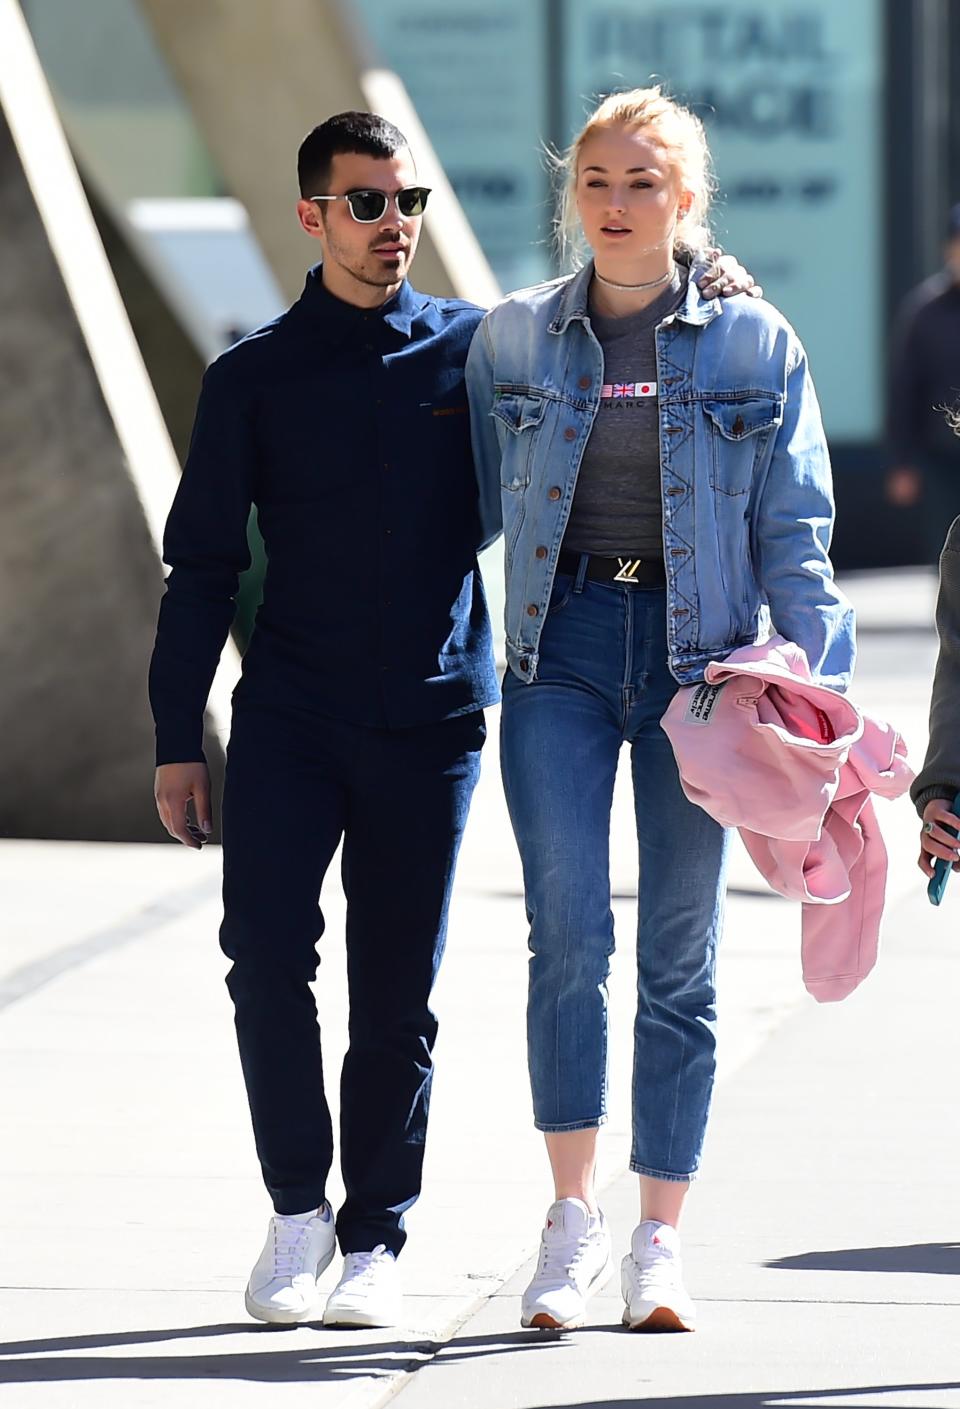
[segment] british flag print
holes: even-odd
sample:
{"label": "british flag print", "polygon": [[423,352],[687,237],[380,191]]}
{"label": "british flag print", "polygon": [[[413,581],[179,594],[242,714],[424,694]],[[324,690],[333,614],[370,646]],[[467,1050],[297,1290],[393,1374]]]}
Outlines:
{"label": "british flag print", "polygon": [[601,388],[601,397],[605,399],[633,399],[657,397],[657,381],[649,382],[621,383],[603,384]]}

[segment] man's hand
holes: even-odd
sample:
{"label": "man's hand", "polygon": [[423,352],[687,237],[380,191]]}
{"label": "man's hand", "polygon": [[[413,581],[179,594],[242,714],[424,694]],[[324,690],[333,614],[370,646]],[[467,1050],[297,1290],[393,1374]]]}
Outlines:
{"label": "man's hand", "polygon": [[[161,764],[155,771],[155,798],[160,819],[169,834],[191,849],[200,849],[212,830],[209,771],[205,762]],[[192,801],[195,820],[189,819],[188,804]]]}
{"label": "man's hand", "polygon": [[923,826],[921,830],[921,849],[918,861],[919,868],[928,879],[933,877],[935,859],[946,859],[952,862],[952,870],[960,871],[960,840],[944,830],[945,825],[960,831],[960,820],[950,810],[948,799],[933,799],[923,809]]}
{"label": "man's hand", "polygon": [[731,296],[736,294],[745,293],[752,297],[760,298],[763,294],[763,288],[756,284],[751,274],[731,255],[724,255],[719,249],[713,248],[704,252],[710,261],[710,267],[697,283],[704,298]]}
{"label": "man's hand", "polygon": [[891,504],[898,507],[911,507],[919,501],[922,491],[922,477],[918,470],[909,466],[901,466],[890,471],[886,483],[886,497]]}

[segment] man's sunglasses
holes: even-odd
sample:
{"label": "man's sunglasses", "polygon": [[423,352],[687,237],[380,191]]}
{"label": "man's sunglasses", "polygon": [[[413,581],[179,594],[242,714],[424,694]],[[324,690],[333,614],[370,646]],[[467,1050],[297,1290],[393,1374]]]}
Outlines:
{"label": "man's sunglasses", "polygon": [[[360,223],[372,223],[381,219],[388,207],[390,196],[381,190],[373,189],[358,189],[339,195],[312,195],[310,201],[327,201],[346,200],[353,219]],[[400,214],[407,218],[421,216],[424,212],[431,187],[411,186],[402,189],[396,193],[396,202]]]}

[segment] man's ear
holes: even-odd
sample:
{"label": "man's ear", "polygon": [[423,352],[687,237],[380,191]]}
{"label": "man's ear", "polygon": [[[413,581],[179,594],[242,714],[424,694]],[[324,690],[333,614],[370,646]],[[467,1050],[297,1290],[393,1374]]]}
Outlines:
{"label": "man's ear", "polygon": [[325,232],[323,224],[323,218],[316,203],[301,198],[297,203],[296,209],[299,222],[305,233],[313,238],[322,238]]}

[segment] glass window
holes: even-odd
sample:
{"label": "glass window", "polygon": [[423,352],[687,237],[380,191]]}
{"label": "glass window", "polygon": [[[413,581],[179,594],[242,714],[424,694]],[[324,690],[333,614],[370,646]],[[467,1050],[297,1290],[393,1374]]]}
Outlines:
{"label": "glass window", "polygon": [[835,441],[868,441],[880,434],[883,331],[881,297],[882,221],[881,148],[882,6],[879,0],[809,0],[783,7],[741,0],[693,6],[637,0],[628,5],[601,0],[567,0],[564,13],[567,139],[577,129],[593,99],[614,89],[648,84],[655,75],[676,96],[693,105],[706,124],[721,188],[714,224],[721,243],[745,262],[801,336],[809,354],[829,434]]}
{"label": "glass window", "polygon": [[544,126],[546,67],[545,16],[540,4],[450,4],[448,0],[358,0],[377,50],[401,77],[498,280],[506,291],[551,276],[547,171],[539,148]]}

